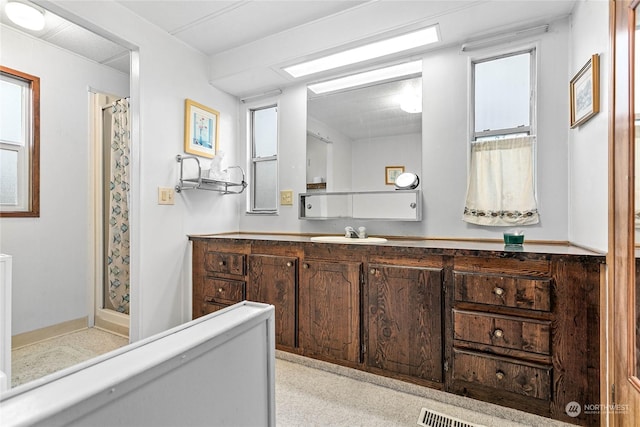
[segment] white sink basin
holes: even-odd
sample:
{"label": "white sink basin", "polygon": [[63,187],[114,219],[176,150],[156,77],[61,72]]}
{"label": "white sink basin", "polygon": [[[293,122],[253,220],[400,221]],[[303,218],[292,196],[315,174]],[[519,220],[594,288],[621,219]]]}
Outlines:
{"label": "white sink basin", "polygon": [[357,238],[349,238],[344,236],[336,235],[331,235],[327,236],[314,236],[309,239],[314,242],[336,243],[359,244],[372,244],[388,242],[386,238],[374,237],[368,237],[363,239]]}

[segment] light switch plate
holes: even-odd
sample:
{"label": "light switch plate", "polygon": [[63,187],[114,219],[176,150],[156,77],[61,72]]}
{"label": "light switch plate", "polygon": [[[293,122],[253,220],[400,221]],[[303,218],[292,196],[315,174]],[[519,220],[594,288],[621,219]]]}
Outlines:
{"label": "light switch plate", "polygon": [[158,205],[175,205],[175,192],[174,188],[168,187],[158,187]]}
{"label": "light switch plate", "polygon": [[293,205],[293,190],[283,190],[281,191],[280,192],[280,205]]}

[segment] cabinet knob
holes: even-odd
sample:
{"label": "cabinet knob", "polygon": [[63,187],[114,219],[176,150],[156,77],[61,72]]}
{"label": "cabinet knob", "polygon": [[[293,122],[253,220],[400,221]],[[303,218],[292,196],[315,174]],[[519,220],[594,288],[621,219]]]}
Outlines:
{"label": "cabinet knob", "polygon": [[224,292],[223,291],[223,288],[219,288],[218,291],[220,293]]}
{"label": "cabinet knob", "polygon": [[218,264],[221,266],[224,266],[225,265],[225,261],[221,260],[221,262],[220,260]]}
{"label": "cabinet knob", "polygon": [[495,287],[493,291],[496,296],[502,296],[504,293],[505,292],[503,288],[497,287]]}
{"label": "cabinet knob", "polygon": [[287,267],[291,267],[293,265],[291,261],[288,261],[286,264]]}
{"label": "cabinet knob", "polygon": [[370,274],[376,274],[377,270],[375,268],[371,268],[370,270]]}
{"label": "cabinet knob", "polygon": [[502,338],[504,334],[503,330],[499,329],[495,329],[493,332],[493,336],[497,338]]}
{"label": "cabinet knob", "polygon": [[497,371],[496,373],[496,377],[499,381],[500,380],[504,379],[505,375],[504,372],[500,371]]}
{"label": "cabinet knob", "polygon": [[309,264],[308,263],[304,263],[303,266],[304,269],[308,269],[309,268]]}

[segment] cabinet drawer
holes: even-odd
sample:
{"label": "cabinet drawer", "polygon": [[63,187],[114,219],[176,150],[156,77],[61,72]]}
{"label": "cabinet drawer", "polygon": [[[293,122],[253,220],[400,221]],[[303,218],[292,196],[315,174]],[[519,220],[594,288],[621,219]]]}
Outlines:
{"label": "cabinet drawer", "polygon": [[491,274],[483,274],[468,272],[454,272],[455,297],[456,301],[494,305],[499,306],[520,308],[541,311],[551,311],[551,279]]}
{"label": "cabinet drawer", "polygon": [[546,355],[550,355],[550,321],[539,321],[509,316],[492,315],[485,313],[454,310],[454,338],[460,340],[505,348],[522,350]]}
{"label": "cabinet drawer", "polygon": [[245,300],[245,282],[206,277],[204,280],[203,295],[204,302],[208,303],[233,304]]}
{"label": "cabinet drawer", "polygon": [[551,377],[552,367],[544,365],[522,362],[512,359],[497,357],[453,349],[453,379],[490,387],[530,397],[546,400],[551,399]]}
{"label": "cabinet drawer", "polygon": [[245,255],[243,254],[226,253],[218,252],[207,252],[205,255],[205,269],[211,272],[238,275],[245,275]]}

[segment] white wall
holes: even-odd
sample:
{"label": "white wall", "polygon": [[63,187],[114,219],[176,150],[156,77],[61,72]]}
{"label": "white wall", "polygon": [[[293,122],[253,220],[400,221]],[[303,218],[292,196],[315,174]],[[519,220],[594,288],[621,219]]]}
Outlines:
{"label": "white wall", "polygon": [[[327,179],[327,191],[350,191],[352,188],[352,176],[351,169],[352,161],[353,141],[348,137],[335,129],[328,126],[326,124],[311,117],[306,117],[307,129],[313,133],[321,135],[330,141],[327,145],[327,171],[326,175]],[[311,154],[307,153],[307,159],[315,157]],[[304,101],[306,107],[306,97]],[[300,103],[300,100],[295,101]]]}
{"label": "white wall", "polygon": [[[471,57],[461,54],[457,46],[425,54],[423,61],[423,95],[422,154],[420,179],[424,198],[422,222],[395,222],[348,220],[302,221],[297,219],[297,209],[281,207],[278,217],[242,216],[240,230],[253,231],[306,232],[338,233],[347,225],[366,225],[371,234],[458,238],[501,238],[503,228],[471,225],[462,221],[467,182],[469,77]],[[473,54],[479,56],[486,56],[525,46],[537,45],[538,67],[538,114],[537,191],[541,221],[537,225],[526,227],[527,239],[565,241],[569,239],[569,155],[568,126],[569,116],[568,89],[570,28],[568,19],[552,22],[548,33],[509,45]],[[299,89],[293,92],[285,91],[288,103],[294,102],[293,108],[281,111],[281,131],[294,136],[295,147],[289,145],[292,140],[281,140],[280,153],[287,156],[287,164],[304,165],[306,157],[300,146],[305,139],[306,92]],[[304,191],[304,176],[297,182],[293,176],[281,175],[281,188],[292,188],[297,192]],[[606,165],[606,156],[588,155],[590,164]],[[281,158],[281,170],[286,169]],[[606,223],[602,227],[606,233]]]}
{"label": "white wall", "polygon": [[[220,148],[226,153],[224,165],[237,164],[236,154],[238,111],[237,99],[210,86],[207,77],[207,59],[204,55],[188,47],[162,30],[141,19],[116,2],[86,2],[64,1],[48,6],[61,15],[117,37],[136,48],[139,53],[139,68],[134,65],[134,82],[131,89],[133,124],[131,246],[132,278],[131,305],[131,335],[133,340],[149,336],[189,320],[189,245],[186,234],[223,232],[238,229],[236,196],[223,196],[214,192],[194,191],[177,195],[175,206],[158,206],[157,201],[158,186],[173,187],[177,182],[179,169],[174,156],[183,152],[184,99],[189,98],[220,111]],[[55,311],[55,321],[67,320],[86,313],[86,287],[80,297],[74,295],[66,301],[70,307],[49,303],[32,307],[31,318],[46,318],[46,312]],[[82,226],[79,244],[68,250],[74,255],[88,251],[87,211],[68,211],[58,198],[54,205],[63,214],[72,215],[71,221]],[[58,269],[63,273],[76,264],[70,256],[63,256],[67,263],[35,264],[43,276],[49,276]],[[43,172],[53,174],[71,169],[67,163],[57,164],[48,162],[44,153]],[[36,260],[46,259],[51,251],[63,252],[60,245],[43,253],[37,246],[30,247]],[[42,280],[38,288],[47,295],[55,292],[48,281]],[[67,182],[85,182],[86,174],[79,173]],[[69,131],[65,128],[52,130],[62,136]],[[42,205],[42,212],[52,209],[52,203]],[[45,326],[45,322],[35,320],[34,327]],[[54,241],[64,241],[57,231]],[[41,65],[51,67],[51,61],[42,61]]]}
{"label": "white wall", "polygon": [[129,76],[25,35],[7,26],[0,25],[1,54],[0,61],[2,65],[40,77],[41,86],[40,125],[40,218],[0,218],[0,252],[13,255],[13,302],[12,331],[13,335],[74,319],[88,316],[92,293],[90,247],[91,188],[89,121],[89,87],[121,96],[129,95]]}
{"label": "white wall", "polygon": [[421,166],[422,139],[420,134],[406,134],[392,137],[382,137],[357,140],[352,142],[352,162],[351,166],[352,176],[352,191],[380,191],[395,190],[394,186],[385,184],[385,166],[405,166],[405,172],[417,172],[420,176]]}
{"label": "white wall", "polygon": [[[278,159],[278,176],[279,190],[293,190],[295,198],[299,192],[306,192],[306,86],[299,86],[286,89],[277,99],[266,99],[241,105],[239,121],[239,128],[242,132],[238,147],[240,151],[239,158],[247,159],[248,137],[246,133],[248,114],[249,109],[278,103],[278,130],[279,136]],[[297,233],[302,231],[303,221],[298,221],[298,202],[296,198],[293,206],[279,206],[279,215],[259,214],[246,214],[249,192],[245,196],[240,198],[240,230],[247,231],[272,232],[280,232],[284,231]],[[248,160],[244,164],[249,167]]]}
{"label": "white wall", "polygon": [[608,155],[609,71],[610,64],[609,37],[608,2],[595,0],[577,2],[571,19],[570,64],[566,78],[568,82],[583,67],[593,54],[598,53],[600,57],[600,112],[586,123],[569,131],[569,239],[578,244],[603,251],[607,251],[608,239],[608,164],[606,160]]}

